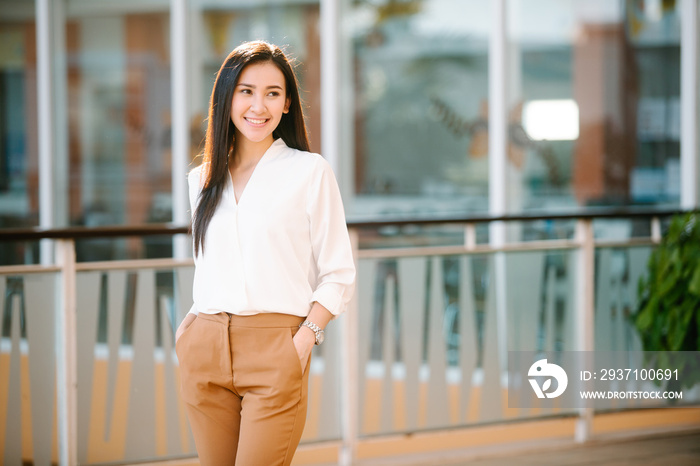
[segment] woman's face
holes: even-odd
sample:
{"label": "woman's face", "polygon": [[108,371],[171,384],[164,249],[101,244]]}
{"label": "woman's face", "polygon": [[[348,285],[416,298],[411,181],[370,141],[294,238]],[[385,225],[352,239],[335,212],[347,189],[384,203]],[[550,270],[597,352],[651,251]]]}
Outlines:
{"label": "woman's face", "polygon": [[284,75],[280,69],[272,62],[247,65],[241,73],[233,95],[231,113],[231,119],[236,129],[236,139],[242,138],[255,143],[266,141],[272,142],[272,133],[277,127],[284,113],[288,113],[290,101],[287,97]]}

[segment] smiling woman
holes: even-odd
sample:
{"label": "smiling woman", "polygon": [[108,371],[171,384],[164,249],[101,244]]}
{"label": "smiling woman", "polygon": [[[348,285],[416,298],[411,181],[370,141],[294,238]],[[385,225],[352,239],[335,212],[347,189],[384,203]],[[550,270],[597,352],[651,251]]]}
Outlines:
{"label": "smiling woman", "polygon": [[326,324],[346,309],[354,287],[355,270],[340,193],[330,165],[317,154],[310,153],[296,78],[284,53],[274,45],[261,41],[245,43],[230,53],[219,70],[211,97],[203,163],[189,174],[195,256],[194,305],[176,333],[176,348],[181,370],[182,393],[201,464],[289,465],[302,435],[306,417],[308,374],[312,346],[323,343]]}

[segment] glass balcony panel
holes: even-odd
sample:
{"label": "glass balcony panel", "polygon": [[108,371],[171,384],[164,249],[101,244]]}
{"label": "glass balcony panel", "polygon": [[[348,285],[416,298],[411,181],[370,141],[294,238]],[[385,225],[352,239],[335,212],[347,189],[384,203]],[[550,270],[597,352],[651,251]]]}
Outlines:
{"label": "glass balcony panel", "polygon": [[1,316],[0,349],[0,438],[4,447],[0,447],[4,464],[21,464],[30,457],[34,464],[58,464],[58,459],[53,448],[58,439],[54,415],[56,408],[56,319],[55,307],[59,278],[58,273],[30,273],[22,275],[0,275]]}
{"label": "glass balcony panel", "polygon": [[[630,319],[631,315],[636,313],[639,300],[638,289],[639,280],[646,274],[646,268],[653,249],[649,247],[627,247],[625,248],[598,248],[596,252],[596,274],[595,329],[595,347],[596,351],[629,352],[651,351],[644,348],[638,331]],[[665,406],[667,400],[633,399],[622,400],[596,400],[595,408],[602,411],[614,409]],[[611,362],[611,367],[616,367],[640,370],[654,368],[640,356],[625,360],[619,355],[616,360]],[[639,390],[656,391],[661,388],[649,380],[643,381],[630,378],[619,383],[618,390]],[[700,389],[696,387],[692,390],[684,393],[684,397],[681,403],[692,403],[700,400]]]}
{"label": "glass balcony panel", "polygon": [[[506,351],[571,351],[577,349],[574,335],[576,306],[574,287],[577,263],[575,251],[521,252],[494,254],[405,257],[360,260],[358,274],[359,325],[361,338],[357,349],[360,362],[360,435],[364,436],[478,424],[496,421],[575,413],[564,409],[553,413],[534,410],[508,408],[505,372]],[[496,302],[497,282],[505,284],[505,315],[499,316]]]}

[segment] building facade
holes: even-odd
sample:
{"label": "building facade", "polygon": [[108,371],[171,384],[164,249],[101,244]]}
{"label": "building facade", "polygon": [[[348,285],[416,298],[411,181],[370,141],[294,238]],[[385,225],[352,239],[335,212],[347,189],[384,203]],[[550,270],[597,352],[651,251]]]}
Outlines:
{"label": "building facade", "polygon": [[[297,60],[313,150],[322,153],[335,166],[350,218],[552,212],[599,206],[659,205],[693,207],[697,205],[697,62],[697,1],[464,0],[309,1],[181,0],[116,1],[104,0],[3,0],[0,15],[1,54],[0,59],[0,224],[1,228],[115,225],[161,222],[187,223],[189,217],[184,178],[202,148],[208,100],[217,68],[231,49],[245,40],[264,39],[281,45]],[[78,249],[82,259],[100,259],[186,255],[188,247],[155,240],[148,244],[133,242],[105,242]],[[42,259],[37,244],[3,248],[3,264],[36,263]]]}

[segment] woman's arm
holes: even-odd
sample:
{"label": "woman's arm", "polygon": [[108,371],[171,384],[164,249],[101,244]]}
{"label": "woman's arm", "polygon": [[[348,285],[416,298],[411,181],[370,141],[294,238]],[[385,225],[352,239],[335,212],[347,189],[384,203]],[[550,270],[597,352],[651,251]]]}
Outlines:
{"label": "woman's arm", "polygon": [[[329,322],[345,310],[354,289],[355,275],[355,267],[340,193],[335,177],[329,164],[323,159],[319,159],[317,177],[309,187],[307,202],[307,213],[309,220],[311,245],[318,272],[318,282],[311,298],[312,306],[306,320],[311,322],[323,330]],[[316,340],[315,332],[310,327],[302,326],[295,336],[294,341],[302,366],[305,368]]]}
{"label": "woman's arm", "polygon": [[307,213],[309,221],[311,247],[318,272],[316,286],[310,300],[313,303],[319,303],[335,318],[345,311],[353,293],[355,280],[355,265],[341,195],[334,175],[328,162],[319,157],[316,178],[309,186],[307,202]]}

